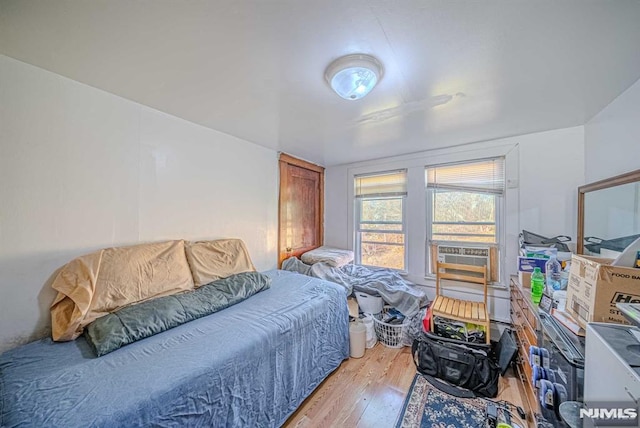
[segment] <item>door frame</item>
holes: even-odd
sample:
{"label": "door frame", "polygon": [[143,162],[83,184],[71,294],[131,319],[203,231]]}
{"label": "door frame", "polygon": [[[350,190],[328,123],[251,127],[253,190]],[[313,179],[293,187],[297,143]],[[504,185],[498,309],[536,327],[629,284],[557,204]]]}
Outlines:
{"label": "door frame", "polygon": [[[283,260],[284,260],[281,236],[282,200],[283,189],[287,184],[283,177],[287,176],[283,172],[287,165],[291,165],[319,173],[320,177],[319,202],[319,220],[317,226],[318,246],[322,246],[324,238],[324,167],[294,157],[280,151],[279,156],[279,183],[278,206],[278,268],[280,268]],[[297,254],[292,254],[297,256]]]}

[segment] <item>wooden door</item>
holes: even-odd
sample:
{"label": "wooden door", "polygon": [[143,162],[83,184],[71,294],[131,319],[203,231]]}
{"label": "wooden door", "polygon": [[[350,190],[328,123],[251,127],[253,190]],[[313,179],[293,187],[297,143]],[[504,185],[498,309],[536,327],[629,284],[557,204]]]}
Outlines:
{"label": "wooden door", "polygon": [[280,181],[279,204],[279,233],[278,264],[279,268],[283,260],[292,256],[298,257],[305,252],[321,246],[323,241],[323,210],[324,188],[324,168],[292,157],[285,154],[280,154]]}

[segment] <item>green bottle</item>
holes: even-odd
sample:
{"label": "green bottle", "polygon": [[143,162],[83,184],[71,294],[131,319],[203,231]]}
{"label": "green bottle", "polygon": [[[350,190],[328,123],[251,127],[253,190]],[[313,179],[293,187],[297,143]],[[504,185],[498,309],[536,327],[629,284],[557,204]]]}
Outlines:
{"label": "green bottle", "polygon": [[531,294],[532,300],[535,305],[539,304],[543,293],[544,287],[544,283],[545,279],[539,267],[535,267],[533,272],[531,276]]}

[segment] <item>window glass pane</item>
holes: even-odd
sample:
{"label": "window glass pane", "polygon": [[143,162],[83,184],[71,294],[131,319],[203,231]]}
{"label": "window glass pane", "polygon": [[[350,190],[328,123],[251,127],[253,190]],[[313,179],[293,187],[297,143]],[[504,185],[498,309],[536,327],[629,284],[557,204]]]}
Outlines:
{"label": "window glass pane", "polygon": [[404,246],[382,244],[362,243],[361,248],[361,264],[372,266],[384,267],[401,270],[404,270],[404,263],[405,257],[404,250]]}
{"label": "window glass pane", "polygon": [[385,221],[402,223],[402,198],[392,198],[390,199],[361,199],[361,209],[360,211],[361,221],[374,221],[376,222]]}
{"label": "window glass pane", "polygon": [[361,243],[376,243],[395,244],[403,246],[404,244],[404,233],[381,233],[361,232]]}
{"label": "window glass pane", "polygon": [[447,192],[435,191],[433,198],[433,222],[488,222],[495,223],[495,195],[490,194],[463,192]]}
{"label": "window glass pane", "polygon": [[405,239],[403,219],[403,205],[404,197],[376,197],[372,198],[362,198],[358,199],[360,218],[357,223],[359,245],[358,249],[359,255],[358,259],[360,264],[403,270],[405,269]]}
{"label": "window glass pane", "polygon": [[492,194],[469,192],[434,190],[433,195],[433,205],[432,240],[439,241],[469,242],[486,243],[497,243],[495,214],[496,210],[496,196]]}

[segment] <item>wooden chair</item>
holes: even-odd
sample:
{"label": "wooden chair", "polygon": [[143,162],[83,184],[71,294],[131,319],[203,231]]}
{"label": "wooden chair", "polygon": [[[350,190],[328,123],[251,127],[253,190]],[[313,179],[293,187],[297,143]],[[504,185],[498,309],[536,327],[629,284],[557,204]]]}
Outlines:
{"label": "wooden chair", "polygon": [[[490,343],[490,320],[487,308],[487,288],[488,290],[487,278],[488,274],[486,266],[475,266],[438,262],[436,272],[436,297],[431,307],[431,331],[434,332],[434,317],[438,316],[459,321],[471,323],[484,326],[486,333],[486,343]],[[470,301],[446,297],[441,294],[441,281],[443,279],[483,285],[483,302]]]}

